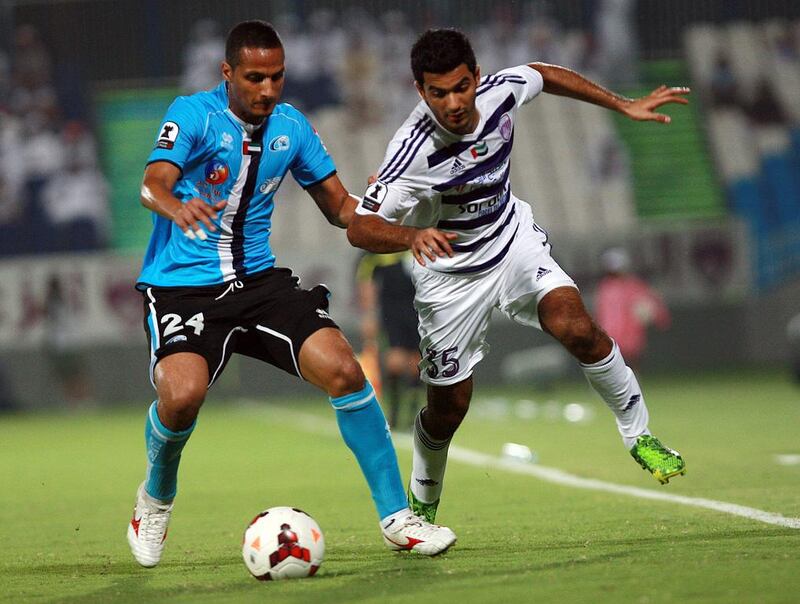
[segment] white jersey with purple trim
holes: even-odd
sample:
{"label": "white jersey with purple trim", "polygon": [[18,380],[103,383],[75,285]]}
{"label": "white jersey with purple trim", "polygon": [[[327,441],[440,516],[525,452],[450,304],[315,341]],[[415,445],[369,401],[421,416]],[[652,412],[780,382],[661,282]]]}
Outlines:
{"label": "white jersey with purple trim", "polygon": [[452,244],[454,258],[440,258],[427,264],[428,269],[450,274],[482,272],[498,264],[508,252],[520,225],[519,200],[512,195],[510,185],[510,159],[513,142],[516,110],[542,92],[543,80],[539,72],[525,64],[483,77],[477,90],[476,103],[481,118],[474,132],[467,135],[453,134],[439,123],[425,102],[421,101],[391,141],[376,182],[368,186],[357,213],[365,215],[375,214],[389,222],[421,228],[434,227],[459,234]]}

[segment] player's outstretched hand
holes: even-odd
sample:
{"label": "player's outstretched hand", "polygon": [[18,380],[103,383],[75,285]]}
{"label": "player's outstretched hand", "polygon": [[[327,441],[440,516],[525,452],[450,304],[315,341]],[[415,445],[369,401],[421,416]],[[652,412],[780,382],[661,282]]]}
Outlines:
{"label": "player's outstretched hand", "polygon": [[669,124],[672,118],[664,114],[653,111],[662,105],[670,103],[688,104],[688,100],[684,96],[690,93],[689,87],[669,87],[662,85],[654,90],[647,96],[635,100],[623,107],[622,112],[632,119],[639,121],[654,121]]}
{"label": "player's outstretched hand", "polygon": [[181,229],[186,237],[193,240],[196,238],[203,240],[207,239],[207,235],[206,231],[213,232],[218,230],[211,220],[218,218],[219,213],[226,205],[227,201],[223,200],[211,205],[199,198],[194,198],[181,205],[183,206],[173,215],[173,220]]}
{"label": "player's outstretched hand", "polygon": [[459,237],[456,233],[441,231],[432,227],[424,229],[420,229],[415,235],[411,245],[410,249],[416,260],[422,266],[426,265],[425,260],[426,256],[431,262],[435,261],[437,257],[453,257],[454,254],[449,242]]}

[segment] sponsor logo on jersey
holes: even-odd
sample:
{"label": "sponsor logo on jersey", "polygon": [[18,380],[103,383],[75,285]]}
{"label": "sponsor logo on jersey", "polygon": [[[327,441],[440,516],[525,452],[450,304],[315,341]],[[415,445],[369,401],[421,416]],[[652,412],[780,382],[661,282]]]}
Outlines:
{"label": "sponsor logo on jersey", "polygon": [[480,141],[470,148],[470,152],[474,160],[480,157],[485,156],[488,152],[488,144],[484,141]]}
{"label": "sponsor logo on jersey", "polygon": [[156,148],[166,149],[171,150],[174,146],[180,131],[180,129],[177,123],[171,121],[167,121],[162,125],[161,130],[156,143]]}
{"label": "sponsor logo on jersey", "polygon": [[175,343],[187,341],[187,336],[183,335],[176,335],[164,343],[164,347]]}
{"label": "sponsor logo on jersey", "polygon": [[272,139],[269,144],[269,150],[273,152],[280,152],[288,150],[290,147],[290,138],[286,135],[279,135]]}
{"label": "sponsor logo on jersey", "polygon": [[499,131],[502,138],[506,143],[510,140],[512,133],[512,126],[511,119],[508,113],[504,113],[501,117],[499,121]]}
{"label": "sponsor logo on jersey", "polygon": [[209,161],[206,165],[205,170],[205,179],[207,183],[217,186],[223,184],[228,179],[229,171],[228,165],[219,160],[214,159]]}
{"label": "sponsor logo on jersey", "polygon": [[263,194],[267,194],[272,192],[276,190],[279,186],[281,182],[282,178],[280,177],[274,177],[264,181],[259,187],[259,191]]}
{"label": "sponsor logo on jersey", "polygon": [[463,163],[457,158],[456,157],[451,168],[449,172],[450,175],[454,175],[462,171],[465,167]]}
{"label": "sponsor logo on jersey", "polygon": [[233,148],[233,136],[227,132],[223,132],[221,136],[220,146],[225,149],[232,150]]}
{"label": "sponsor logo on jersey", "polygon": [[368,186],[362,201],[362,207],[373,212],[377,212],[385,199],[388,191],[386,184],[378,180]]}
{"label": "sponsor logo on jersey", "polygon": [[331,318],[329,314],[326,310],[322,309],[316,309],[316,312],[319,317],[325,319],[329,319]]}
{"label": "sponsor logo on jersey", "polygon": [[551,270],[543,267],[539,267],[537,271],[536,278],[537,283],[541,278],[551,273]]}

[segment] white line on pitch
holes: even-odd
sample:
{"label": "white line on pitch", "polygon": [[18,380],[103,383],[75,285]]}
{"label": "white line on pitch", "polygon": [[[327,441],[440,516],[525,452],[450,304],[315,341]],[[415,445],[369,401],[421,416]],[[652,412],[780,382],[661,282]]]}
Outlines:
{"label": "white line on pitch", "polygon": [[[559,469],[536,465],[529,465],[519,461],[509,460],[457,446],[451,444],[448,458],[477,467],[493,468],[513,473],[531,476],[547,482],[575,488],[608,492],[643,499],[656,500],[703,508],[738,516],[765,523],[800,530],[800,518],[787,517],[755,508],[709,499],[684,496],[575,476]],[[267,411],[261,404],[257,408],[247,406],[263,418],[278,412],[292,416],[294,424],[306,432],[330,435],[338,435],[338,430],[334,423],[318,416],[281,407],[270,407]],[[393,439],[397,447],[408,450],[412,449],[412,442],[409,434],[394,434]]]}

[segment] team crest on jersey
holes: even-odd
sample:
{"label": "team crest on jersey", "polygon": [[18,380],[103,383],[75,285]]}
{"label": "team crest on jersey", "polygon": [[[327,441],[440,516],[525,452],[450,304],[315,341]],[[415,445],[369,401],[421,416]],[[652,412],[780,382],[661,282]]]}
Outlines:
{"label": "team crest on jersey", "polygon": [[499,121],[499,131],[502,138],[506,143],[511,139],[512,131],[512,126],[511,119],[508,113],[504,113],[501,117]]}
{"label": "team crest on jersey", "polygon": [[224,162],[217,160],[210,160],[205,167],[205,179],[207,183],[217,186],[223,184],[227,179],[229,175],[229,168]]}
{"label": "team crest on jersey", "polygon": [[223,132],[221,136],[220,146],[225,149],[232,150],[233,148],[233,136],[227,132]]}
{"label": "team crest on jersey", "polygon": [[180,131],[180,129],[177,123],[171,121],[167,121],[162,125],[161,130],[156,143],[156,148],[171,150],[174,146]]}
{"label": "team crest on jersey", "polygon": [[368,186],[362,201],[362,207],[373,212],[377,212],[387,195],[388,189],[386,184],[378,180]]}
{"label": "team crest on jersey", "polygon": [[288,150],[290,146],[290,138],[286,135],[279,135],[274,138],[270,141],[269,146],[270,151],[275,152],[279,152]]}
{"label": "team crest on jersey", "polygon": [[470,152],[474,160],[475,159],[484,156],[488,153],[488,144],[484,141],[480,141],[474,145],[470,148]]}

